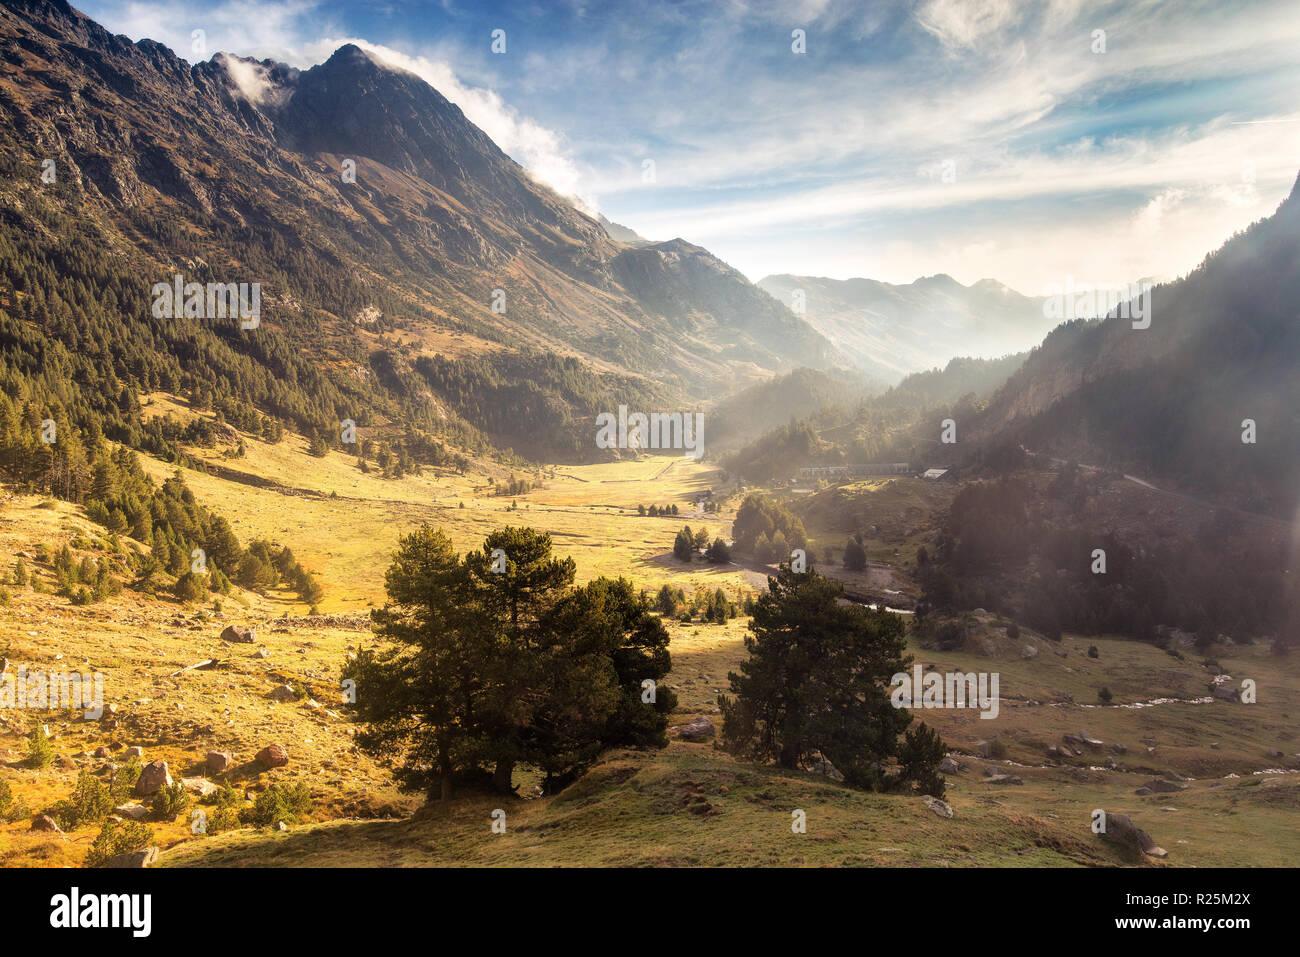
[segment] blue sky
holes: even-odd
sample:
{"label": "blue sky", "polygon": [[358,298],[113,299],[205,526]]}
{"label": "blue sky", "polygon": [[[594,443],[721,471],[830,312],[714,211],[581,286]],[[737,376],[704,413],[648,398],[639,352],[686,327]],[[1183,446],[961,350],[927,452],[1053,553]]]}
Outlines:
{"label": "blue sky", "polygon": [[[1182,275],[1233,233],[1274,210],[1300,172],[1300,21],[1294,2],[1125,2],[974,0],[733,2],[343,3],[330,0],[74,0],[74,5],[118,33],[160,40],[191,61],[192,30],[204,29],[208,48],[310,67],[347,41],[425,77],[541,180],[653,240],[682,237],[706,247],[754,279],[776,272],[905,282],[942,271],[966,283],[990,276],[1033,296],[1070,275],[1077,282],[1114,283]],[[505,30],[505,53],[492,52],[492,31]],[[806,52],[794,52],[793,30],[804,30]]]}

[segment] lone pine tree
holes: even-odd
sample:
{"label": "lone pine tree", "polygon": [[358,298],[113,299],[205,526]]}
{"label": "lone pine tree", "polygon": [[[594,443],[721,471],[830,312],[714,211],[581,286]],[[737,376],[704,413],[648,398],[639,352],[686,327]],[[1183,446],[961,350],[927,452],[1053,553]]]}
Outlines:
{"label": "lone pine tree", "polygon": [[[745,643],[749,656],[729,677],[731,694],[718,697],[723,717],[722,743],[734,753],[792,769],[810,766],[821,756],[837,766],[851,785],[877,789],[913,781],[932,789],[942,784],[932,773],[943,755],[942,745],[923,732],[905,743],[899,740],[913,718],[907,710],[893,707],[887,690],[893,675],[906,670],[911,658],[905,654],[905,626],[897,614],[841,603],[843,586],[812,571],[797,574],[784,564],[777,576],[768,578],[768,592],[757,599]],[[897,757],[904,761],[901,772],[887,773],[886,763]]]}

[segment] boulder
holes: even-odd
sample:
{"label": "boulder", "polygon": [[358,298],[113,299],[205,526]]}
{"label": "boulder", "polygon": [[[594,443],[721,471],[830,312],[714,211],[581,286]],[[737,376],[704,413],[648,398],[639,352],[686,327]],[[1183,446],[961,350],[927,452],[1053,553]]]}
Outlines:
{"label": "boulder", "polygon": [[926,807],[942,818],[951,819],[954,815],[952,808],[945,802],[930,795],[923,795],[922,800]]}
{"label": "boulder", "polygon": [[297,700],[298,695],[291,685],[285,684],[274,688],[267,696],[275,701],[283,703]]}
{"label": "boulder", "polygon": [[1221,684],[1214,686],[1211,690],[1211,694],[1214,699],[1227,701],[1240,702],[1240,693],[1237,688],[1229,684]]}
{"label": "boulder", "polygon": [[986,777],[984,783],[992,784],[1013,785],[1023,785],[1023,780],[1019,776],[1003,774],[1004,773],[995,773]]}
{"label": "boulder", "polygon": [[201,777],[189,777],[182,779],[182,785],[186,791],[201,798],[209,797],[218,791],[218,787],[213,783]]}
{"label": "boulder", "polygon": [[154,845],[140,850],[119,854],[109,858],[103,866],[110,868],[146,868],[151,866],[156,862],[160,849]]}
{"label": "boulder", "polygon": [[1085,745],[1086,744],[1092,746],[1101,746],[1104,742],[1093,735],[1086,731],[1081,731],[1079,736]]}
{"label": "boulder", "polygon": [[256,640],[256,629],[242,626],[230,625],[223,630],[220,635],[221,640],[233,643],[254,643]]}
{"label": "boulder", "polygon": [[962,766],[951,757],[945,756],[940,763],[939,768],[940,772],[946,774],[957,774],[962,770]]}
{"label": "boulder", "polygon": [[149,814],[149,809],[141,804],[135,803],[115,807],[113,813],[123,818],[135,821],[143,820]]}
{"label": "boulder", "polygon": [[256,760],[265,768],[275,768],[284,766],[289,763],[289,756],[287,750],[279,744],[271,744],[259,751],[256,756]]}
{"label": "boulder", "polygon": [[987,740],[978,740],[975,745],[976,749],[980,755],[986,758],[991,757],[992,746]]}
{"label": "boulder", "polygon": [[135,788],[135,793],[140,796],[149,796],[154,794],[162,788],[173,784],[167,763],[163,761],[152,761],[144,765]]}
{"label": "boulder", "polygon": [[1036,647],[1029,645],[1027,645],[1022,647],[1020,654],[1022,659],[1028,659],[1036,657],[1038,651]]}
{"label": "boulder", "polygon": [[209,751],[206,757],[206,768],[209,773],[215,774],[224,772],[233,766],[234,762],[234,758],[232,753],[227,751]]}
{"label": "boulder", "polygon": [[703,741],[714,737],[716,732],[713,724],[707,716],[697,716],[688,723],[677,728],[677,734],[680,739],[688,741]]}
{"label": "boulder", "polygon": [[1107,814],[1105,821],[1105,831],[1100,835],[1107,841],[1154,857],[1163,858],[1168,853],[1156,844],[1146,833],[1136,826],[1128,815],[1118,814]]}
{"label": "boulder", "polygon": [[30,827],[30,831],[36,831],[56,833],[63,833],[61,829],[55,821],[47,815],[37,815],[33,820]]}
{"label": "boulder", "polygon": [[143,749],[138,746],[133,746],[127,748],[123,753],[122,757],[127,760],[134,758],[143,759],[144,755]]}
{"label": "boulder", "polygon": [[100,746],[95,750],[94,755],[95,758],[105,759],[111,757],[111,752],[109,748],[105,746]]}
{"label": "boulder", "polygon": [[836,781],[844,781],[844,775],[828,760],[823,757],[819,757],[812,765],[811,770],[815,773],[826,776]]}
{"label": "boulder", "polygon": [[1161,779],[1154,779],[1145,785],[1152,793],[1172,793],[1187,790],[1189,785],[1180,782]]}

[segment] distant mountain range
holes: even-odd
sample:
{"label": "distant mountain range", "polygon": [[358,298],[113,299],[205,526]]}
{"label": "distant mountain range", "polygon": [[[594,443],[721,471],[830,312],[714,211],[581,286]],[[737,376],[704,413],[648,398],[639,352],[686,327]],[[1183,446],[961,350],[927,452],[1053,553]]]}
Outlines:
{"label": "distant mountain range", "polygon": [[859,278],[840,280],[783,274],[764,277],[757,285],[800,314],[862,371],[892,384],[911,373],[943,366],[954,356],[993,358],[1026,350],[1040,341],[1058,321],[1044,317],[1042,300],[1026,297],[993,280],[983,279],[967,287],[944,273],[900,285]]}

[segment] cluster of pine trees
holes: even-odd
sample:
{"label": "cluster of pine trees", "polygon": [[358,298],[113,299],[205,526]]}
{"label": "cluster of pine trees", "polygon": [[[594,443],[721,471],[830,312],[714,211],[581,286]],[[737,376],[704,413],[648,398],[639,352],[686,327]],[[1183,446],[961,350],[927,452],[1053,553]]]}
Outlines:
{"label": "cluster of pine trees", "polygon": [[[956,496],[934,547],[918,553],[918,574],[925,593],[920,611],[952,612],[982,607],[1018,620],[1055,639],[1065,630],[1088,634],[1115,633],[1155,641],[1159,624],[1194,633],[1207,645],[1221,633],[1239,640],[1275,634],[1283,646],[1293,640],[1298,601],[1288,577],[1290,543],[1285,535],[1267,536],[1246,528],[1245,519],[1226,511],[1215,512],[1190,535],[1133,535],[1122,530],[1100,531],[1109,525],[1095,506],[1096,486],[1076,468],[1067,466],[1044,488],[1019,475],[966,485]],[[1097,549],[1104,555],[1104,572],[1098,562]]]}
{"label": "cluster of pine trees", "polygon": [[447,536],[427,525],[402,538],[386,575],[389,604],[373,613],[382,647],[364,650],[344,666],[344,677],[356,682],[354,713],[368,725],[356,740],[362,748],[396,762],[395,774],[401,785],[447,799],[457,782],[511,791],[515,766],[528,765],[541,771],[552,790],[577,777],[607,745],[665,746],[668,715],[676,705],[676,695],[659,683],[671,668],[668,633],[648,601],[625,579],[601,578],[575,588],[575,562],[553,557],[550,536],[525,528],[507,528],[488,535],[481,550],[459,556]]}
{"label": "cluster of pine trees", "polygon": [[[711,591],[704,586],[698,586],[689,598],[681,587],[664,584],[655,596],[654,607],[663,617],[686,622],[698,619],[709,623],[722,624],[738,615],[741,607],[729,598],[723,589],[717,588]],[[748,611],[749,602],[745,601],[744,606]]]}
{"label": "cluster of pine trees", "polygon": [[762,563],[789,560],[791,549],[807,547],[807,534],[801,520],[782,504],[761,493],[751,493],[746,496],[737,513],[731,529],[736,549],[743,554],[751,554]]}

